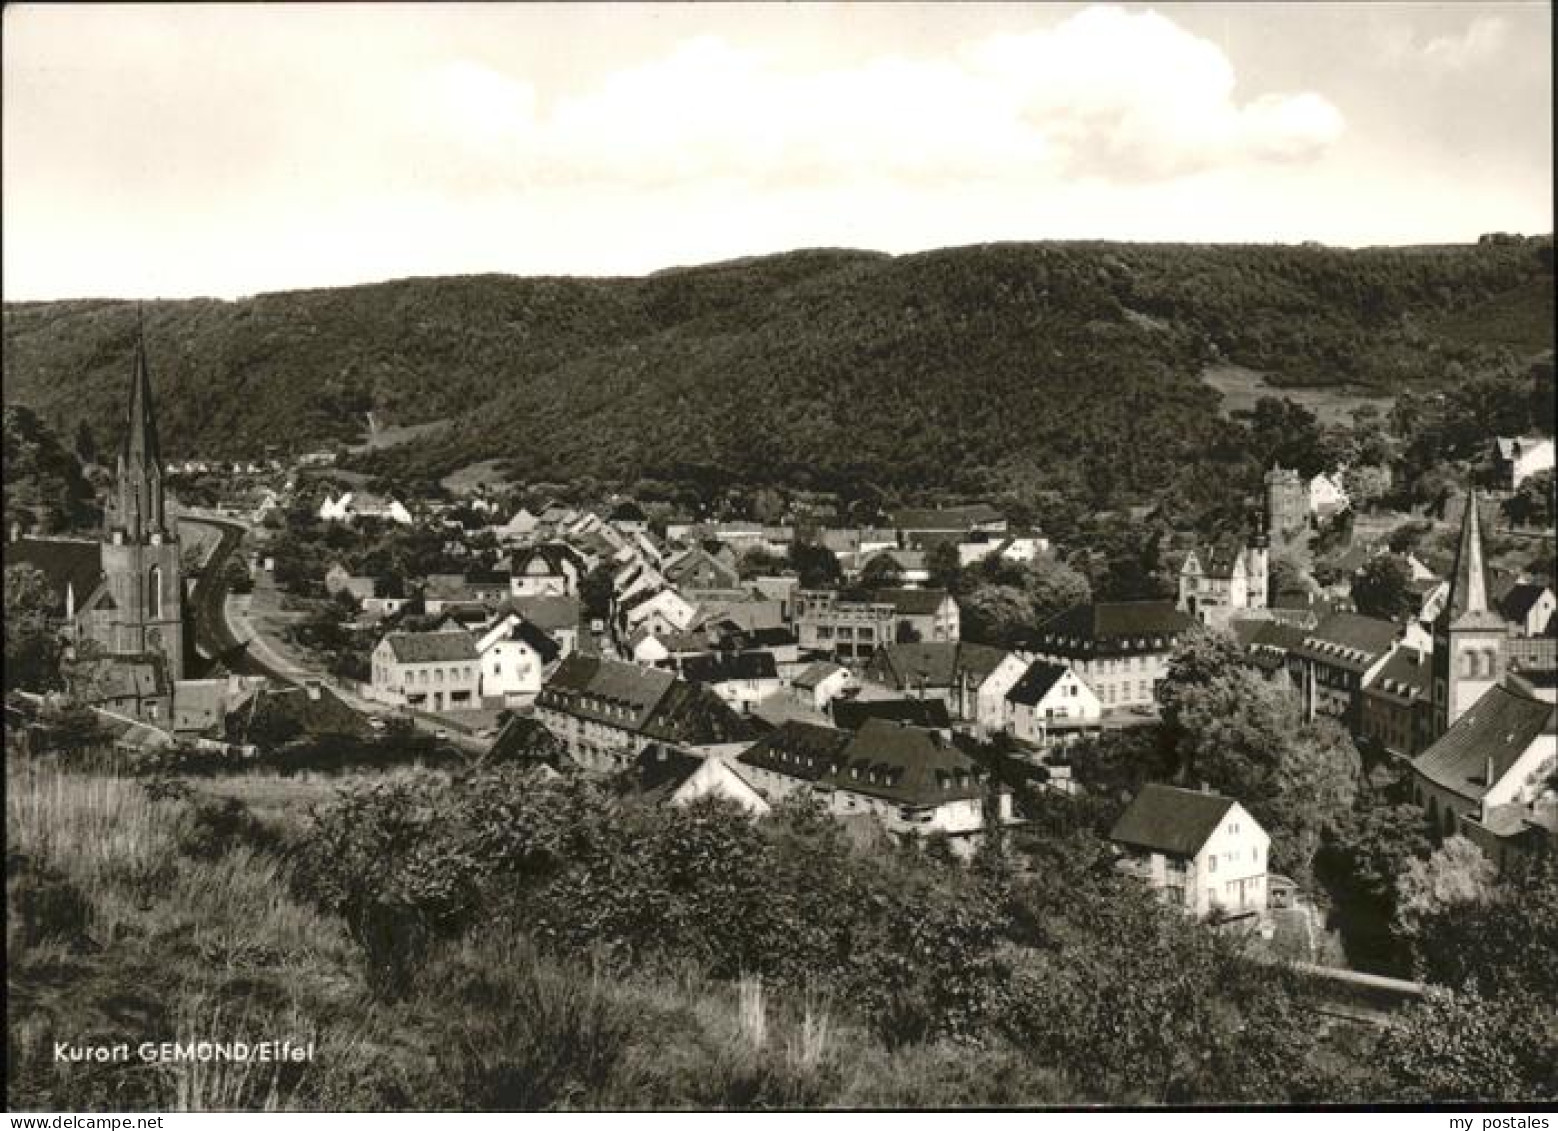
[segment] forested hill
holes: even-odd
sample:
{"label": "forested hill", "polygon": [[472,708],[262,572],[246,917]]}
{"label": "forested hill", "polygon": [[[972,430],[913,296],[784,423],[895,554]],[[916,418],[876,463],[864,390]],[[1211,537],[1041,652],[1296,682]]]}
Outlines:
{"label": "forested hill", "polygon": [[[523,478],[684,478],[831,485],[846,481],[979,492],[996,482],[1082,480],[1100,499],[1176,480],[1220,443],[1214,396],[1196,377],[1204,362],[1219,357],[1269,372],[1279,383],[1376,385],[1443,382],[1553,348],[1552,240],[1511,238],[1453,247],[1347,250],[1318,247],[1137,245],[1094,243],[985,245],[896,257],[852,251],[808,251],[622,279],[455,277],[265,295],[238,301],[148,302],[143,313],[167,453],[244,454],[358,438],[366,409],[400,425],[455,416],[456,426],[376,459],[375,469],[434,474],[485,458],[504,458]],[[102,444],[115,443],[135,332],[135,305],[111,300],[8,304],[3,314],[6,399],[30,405],[62,432],[86,418]]]}

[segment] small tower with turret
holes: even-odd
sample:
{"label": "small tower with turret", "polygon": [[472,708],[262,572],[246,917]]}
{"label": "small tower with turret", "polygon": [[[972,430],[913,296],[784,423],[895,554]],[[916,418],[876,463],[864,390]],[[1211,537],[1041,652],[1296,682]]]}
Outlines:
{"label": "small tower with turret", "polygon": [[1266,528],[1268,539],[1279,547],[1302,535],[1307,526],[1308,516],[1307,495],[1296,469],[1283,469],[1276,463],[1264,476]]}

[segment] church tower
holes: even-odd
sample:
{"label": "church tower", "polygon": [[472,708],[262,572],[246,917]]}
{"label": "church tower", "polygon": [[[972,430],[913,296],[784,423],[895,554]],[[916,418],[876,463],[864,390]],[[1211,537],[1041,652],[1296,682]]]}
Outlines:
{"label": "church tower", "polygon": [[133,656],[161,653],[169,681],[184,678],[184,648],[181,565],[176,522],[169,522],[165,509],[161,465],[143,331],[139,329],[124,434],[117,457],[115,489],[105,509],[105,525],[101,556],[107,591],[96,635],[112,656]]}
{"label": "church tower", "polygon": [[1432,674],[1433,737],[1441,736],[1460,716],[1500,679],[1503,673],[1506,629],[1502,618],[1489,607],[1477,495],[1473,488],[1468,493],[1448,596],[1433,626]]}

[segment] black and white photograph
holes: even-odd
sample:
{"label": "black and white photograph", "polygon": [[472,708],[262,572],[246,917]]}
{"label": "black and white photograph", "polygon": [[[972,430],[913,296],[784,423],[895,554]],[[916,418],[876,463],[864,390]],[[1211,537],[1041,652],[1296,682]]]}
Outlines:
{"label": "black and white photograph", "polygon": [[1284,3],[11,3],[3,8],[4,693],[7,1105],[11,1127],[164,1128],[193,1113],[301,1113],[1032,1112],[1065,1128],[1236,1109],[1256,1128],[1332,1107],[1427,1131],[1550,1130],[1558,1094],[1558,578],[1555,574],[1552,5],[1535,0]]}

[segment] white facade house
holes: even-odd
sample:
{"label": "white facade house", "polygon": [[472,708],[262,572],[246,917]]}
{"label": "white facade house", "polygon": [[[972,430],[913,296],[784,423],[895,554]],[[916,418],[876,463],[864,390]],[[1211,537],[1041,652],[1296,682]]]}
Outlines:
{"label": "white facade house", "polygon": [[561,647],[542,630],[520,616],[511,613],[502,617],[477,640],[476,648],[481,660],[481,694],[486,699],[501,699],[505,706],[528,705],[539,692],[549,666],[561,656]]}
{"label": "white facade house", "polygon": [[1200,918],[1216,913],[1231,917],[1263,914],[1267,906],[1267,876],[1270,836],[1236,800],[1214,794],[1150,783],[1141,790],[1111,831],[1110,839],[1122,852],[1122,870],[1144,881],[1168,903]]}
{"label": "white facade house", "polygon": [[1006,694],[1010,733],[1019,740],[1036,745],[1046,746],[1066,732],[1098,721],[1102,715],[1102,707],[1097,695],[1071,667],[1036,660]]}
{"label": "white facade house", "polygon": [[651,631],[680,632],[690,627],[696,615],[696,607],[680,596],[674,589],[663,589],[651,594],[639,593],[631,602],[621,609],[624,630],[630,634],[642,627],[648,627]]}
{"label": "white facade house", "polygon": [[1555,464],[1554,442],[1550,437],[1529,437],[1497,438],[1494,459],[1500,480],[1500,486],[1507,490],[1516,490],[1524,480],[1543,471],[1552,471]]}
{"label": "white facade house", "polygon": [[1348,508],[1351,504],[1350,497],[1342,483],[1340,471],[1333,475],[1322,472],[1313,477],[1308,483],[1308,505],[1311,514],[1322,521]]}
{"label": "white facade house", "polygon": [[738,769],[722,758],[709,756],[695,772],[673,791],[668,800],[672,806],[685,806],[701,798],[714,797],[735,802],[753,816],[761,816],[771,812],[771,805],[755,787],[747,781]]}
{"label": "white facade house", "polygon": [[346,492],[338,499],[332,499],[327,495],[318,512],[320,518],[325,521],[350,521],[360,518],[371,518],[392,521],[402,525],[412,525],[413,517],[407,508],[397,500],[353,492]]}
{"label": "white facade house", "polygon": [[975,694],[975,719],[976,733],[982,738],[1007,729],[1011,721],[1007,695],[1032,666],[1027,660],[1014,653],[1008,653],[979,685]]}
{"label": "white facade house", "polygon": [[382,701],[434,712],[478,708],[481,704],[481,682],[480,659],[472,636],[462,631],[438,631],[418,633],[391,632],[381,640],[371,656],[371,685],[374,696]]}
{"label": "white facade house", "polygon": [[848,669],[832,662],[818,661],[808,666],[792,680],[792,690],[796,699],[817,711],[825,711],[833,699],[856,686],[855,676]]}

